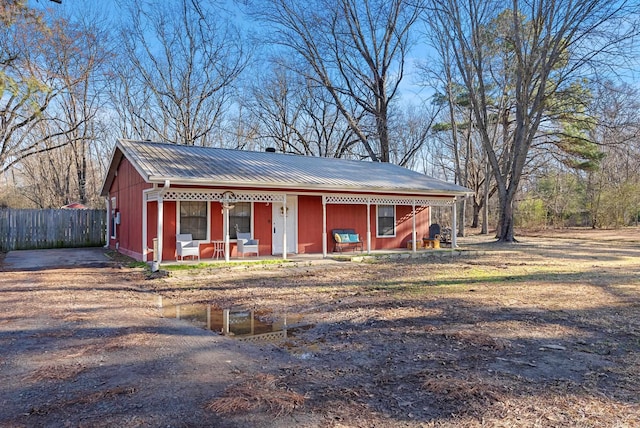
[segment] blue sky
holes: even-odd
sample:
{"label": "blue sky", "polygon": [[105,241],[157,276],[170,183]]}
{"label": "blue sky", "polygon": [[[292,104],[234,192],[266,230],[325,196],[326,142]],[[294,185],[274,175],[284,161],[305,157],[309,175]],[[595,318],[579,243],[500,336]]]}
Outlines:
{"label": "blue sky", "polygon": [[[62,0],[61,5],[49,0],[29,0],[29,4],[38,8],[59,8],[78,16],[97,15],[109,20],[113,20],[114,26],[124,14],[124,7],[132,1],[137,0]],[[421,62],[426,62],[429,50],[424,44],[415,46],[405,64],[405,74],[401,88],[402,99],[412,104],[418,104],[432,94],[431,90],[419,85],[419,78],[416,65]],[[234,0],[223,0],[215,3],[224,4],[227,11],[235,11],[236,24],[252,27],[246,20],[247,19],[238,8]],[[617,78],[637,83],[638,73],[640,66],[628,66],[627,70],[618,70],[623,74]],[[423,25],[418,22],[418,26]]]}
{"label": "blue sky", "polygon": [[[86,16],[92,14],[97,14],[105,19],[113,20],[114,26],[125,13],[124,8],[129,2],[137,0],[62,0],[62,4],[58,4],[49,0],[28,0],[30,5],[37,8],[45,8],[62,9],[78,16]],[[413,55],[406,60],[404,77],[401,86],[401,94],[403,99],[412,104],[418,104],[433,92],[429,89],[418,85],[419,78],[416,73],[416,66],[418,62],[425,60],[426,53],[426,49],[417,46],[413,51]],[[225,3],[227,11],[235,11],[235,16],[239,25],[247,25],[246,18],[238,8],[233,0],[223,0],[216,3]],[[167,1],[165,0],[155,0],[158,1]]]}

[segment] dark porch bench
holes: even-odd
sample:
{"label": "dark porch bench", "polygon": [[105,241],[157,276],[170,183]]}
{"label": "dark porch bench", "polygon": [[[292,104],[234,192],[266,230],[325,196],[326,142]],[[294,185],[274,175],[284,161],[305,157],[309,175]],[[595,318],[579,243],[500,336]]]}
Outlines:
{"label": "dark porch bench", "polygon": [[358,235],[354,229],[334,229],[331,231],[331,235],[334,242],[334,252],[342,252],[346,248],[353,248],[354,250],[358,250],[363,251],[363,243]]}

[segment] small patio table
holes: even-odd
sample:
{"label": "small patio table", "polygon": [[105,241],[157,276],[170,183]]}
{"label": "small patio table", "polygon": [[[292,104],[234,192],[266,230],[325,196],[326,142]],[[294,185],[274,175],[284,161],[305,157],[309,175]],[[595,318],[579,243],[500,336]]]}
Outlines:
{"label": "small patio table", "polygon": [[215,240],[213,241],[214,247],[213,258],[217,259],[221,257],[224,258],[225,242],[226,241],[219,240]]}

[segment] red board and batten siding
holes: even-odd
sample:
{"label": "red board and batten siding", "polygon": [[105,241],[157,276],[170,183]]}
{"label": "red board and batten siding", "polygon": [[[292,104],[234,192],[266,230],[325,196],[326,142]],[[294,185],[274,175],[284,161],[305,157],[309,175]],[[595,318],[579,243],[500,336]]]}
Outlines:
{"label": "red board and batten siding", "polygon": [[[327,204],[327,248],[330,253],[333,249],[334,241],[330,235],[332,229],[354,229],[366,246],[367,228],[367,205],[341,205]],[[396,206],[396,234],[392,237],[377,237],[377,210],[376,205],[370,205],[371,250],[405,248],[412,235],[413,225],[411,206],[401,205]],[[429,207],[416,207],[416,233],[418,240],[428,233],[429,221]],[[320,219],[320,231],[323,226]]]}
{"label": "red board and batten siding", "polygon": [[[173,201],[164,201],[163,206],[163,260],[175,260],[177,224],[177,203]],[[254,237],[260,240],[260,254],[266,255],[271,254],[272,237],[271,232],[271,206],[264,203],[254,203]],[[223,214],[219,202],[209,202],[210,216],[210,235],[211,241],[224,240],[223,221]],[[147,216],[147,242],[148,248],[152,248],[154,239],[157,234],[157,202],[153,201],[148,203]],[[201,258],[213,258],[213,242],[201,244]],[[230,248],[230,257],[237,257],[236,243],[232,242]],[[147,257],[147,261],[153,260],[153,254],[149,253]]]}
{"label": "red board and batten siding", "polygon": [[[176,241],[177,219],[177,203],[174,201],[163,201],[163,238],[162,260],[176,260]],[[157,233],[153,233],[154,237],[158,234]]]}
{"label": "red board and batten siding", "polygon": [[[176,256],[176,228],[177,224],[176,217],[176,208],[177,206],[175,201],[163,201],[163,243],[162,260],[175,260]],[[157,237],[157,213],[158,205],[157,201],[149,201],[147,207],[147,247],[149,251],[147,255],[147,262],[153,260],[153,239]]]}
{"label": "red board and batten siding", "polygon": [[[298,194],[298,253],[322,253],[322,197],[318,195],[307,195],[292,190],[291,194]],[[330,235],[331,229],[353,229],[360,234],[362,241],[366,243],[367,224],[366,219],[366,205],[362,204],[349,205],[333,204],[327,204],[327,248],[330,253],[333,249],[333,241]],[[376,230],[376,220],[377,212],[376,205],[370,205],[370,213],[372,250],[381,249],[406,248],[407,243],[411,238],[412,229],[411,206],[396,206],[396,235],[392,237],[377,237]],[[266,255],[271,254],[272,242],[272,219],[271,206],[264,203],[255,202],[254,207],[254,238],[260,240],[260,254]],[[224,233],[222,229],[222,213],[218,202],[212,202],[210,206],[211,212],[211,240],[224,239]],[[418,239],[428,234],[429,220],[429,207],[416,207],[416,234]],[[202,244],[202,258],[210,257],[213,251],[213,244]],[[269,189],[239,188],[235,191],[250,191],[269,192]],[[210,190],[210,188],[203,186],[188,187],[179,185],[175,188]],[[237,256],[234,242],[231,246],[231,257]],[[273,189],[273,193],[281,193],[281,189]],[[172,253],[175,254],[175,243],[173,243]],[[357,195],[357,191],[348,193]]]}
{"label": "red board and batten siding", "polygon": [[[396,206],[396,232],[395,237],[378,237],[376,229],[377,219],[377,211],[376,206],[371,205],[371,221],[372,249],[383,249],[406,248],[408,241],[412,239],[413,222],[412,217],[412,206],[400,205]],[[419,241],[423,236],[428,235],[429,221],[429,207],[416,207],[416,236]]]}
{"label": "red board and batten siding", "polygon": [[322,196],[306,196],[302,195],[298,197],[298,253],[305,254],[322,253],[322,233],[323,229],[322,200]]}
{"label": "red board and batten siding", "polygon": [[[254,203],[253,231],[254,239],[259,239],[259,250],[261,255],[270,255],[272,252],[272,208],[271,204],[261,203]],[[230,254],[233,256],[233,252]]]}
{"label": "red board and batten siding", "polygon": [[[322,254],[322,196],[298,195],[298,253],[303,254]],[[332,229],[351,228],[360,234],[362,241],[366,242],[367,223],[366,206],[361,204],[353,205],[327,204],[327,248],[330,253],[333,249],[333,241],[330,235]],[[372,204],[370,217],[372,238],[372,249],[381,249],[404,248],[412,233],[412,221],[411,216],[412,206],[396,206],[396,237],[376,237],[376,206]],[[272,210],[271,205],[255,202],[254,207],[253,230],[254,238],[260,240],[260,255],[271,255],[272,243]],[[163,260],[175,259],[176,202],[165,202]],[[224,240],[222,211],[218,202],[211,202],[209,206],[211,213],[211,240]],[[429,217],[427,208],[417,208],[416,227],[418,239],[428,233]],[[201,245],[201,258],[211,258],[213,253],[213,243]],[[236,246],[233,241],[230,246],[230,257],[238,257]],[[156,233],[154,228],[148,227],[149,242]],[[154,203],[149,205],[149,213],[158,208]]]}
{"label": "red board and batten siding", "polygon": [[[126,158],[119,164],[118,173],[110,188],[109,197],[116,197],[117,208],[120,213],[121,223],[116,226],[117,238],[109,240],[110,248],[116,248],[116,243],[121,252],[139,260],[143,258],[142,238],[143,220],[143,191],[153,186],[145,182]],[[322,233],[323,227],[322,196],[298,194],[298,253],[322,253]],[[332,229],[354,229],[366,243],[367,222],[366,205],[359,204],[353,205],[327,204],[327,248],[330,253],[333,249],[333,241],[330,235]],[[412,225],[411,206],[396,206],[396,237],[376,237],[376,206],[372,204],[369,221],[371,225],[372,249],[386,249],[406,247],[407,241],[411,239]],[[254,207],[254,237],[260,240],[260,254],[266,255],[271,254],[272,244],[272,208],[270,204],[255,202]],[[175,201],[164,201],[163,206],[163,260],[175,260],[175,245],[177,205]],[[222,211],[218,202],[209,203],[211,240],[224,240],[224,233],[222,227]],[[147,248],[152,248],[154,239],[157,234],[157,201],[147,203],[146,231],[147,235]],[[429,209],[422,207],[417,209],[416,222],[417,237],[420,238],[427,233],[429,222]],[[202,244],[202,258],[211,258],[213,251],[213,244]],[[234,243],[231,247],[231,257],[237,257],[236,247]],[[147,262],[153,258],[153,253],[148,253]],[[254,189],[241,189],[249,191]],[[258,189],[263,192],[268,190]]]}
{"label": "red board and batten siding", "polygon": [[120,215],[120,224],[116,226],[116,239],[109,238],[109,247],[115,249],[117,243],[120,252],[142,261],[142,229],[143,225],[142,212],[143,208],[142,195],[144,189],[152,188],[151,184],[145,182],[132,165],[126,158],[123,158],[118,168],[118,173],[113,182],[109,191],[109,198],[116,197],[116,207]]}
{"label": "red board and batten siding", "polygon": [[[326,204],[327,220],[327,251],[332,252],[334,248],[334,241],[331,235],[332,229],[354,229],[356,233],[360,235],[361,239],[365,244],[365,250],[366,248],[367,224],[367,206],[360,204],[352,205]],[[374,234],[375,222],[372,228],[372,237]],[[372,242],[372,249],[376,249],[375,248]]]}
{"label": "red board and batten siding", "polygon": [[[146,244],[148,249],[153,249],[153,240],[157,234],[157,201],[152,201],[147,203],[147,233]],[[151,250],[147,255],[146,261],[152,261],[154,255]]]}

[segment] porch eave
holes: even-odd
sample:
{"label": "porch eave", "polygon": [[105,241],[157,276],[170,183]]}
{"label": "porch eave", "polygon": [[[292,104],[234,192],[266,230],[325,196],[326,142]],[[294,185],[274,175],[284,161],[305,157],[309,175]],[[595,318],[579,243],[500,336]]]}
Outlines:
{"label": "porch eave", "polygon": [[214,181],[209,179],[201,178],[186,179],[182,177],[150,176],[148,182],[152,184],[163,184],[168,180],[174,190],[176,186],[202,186],[208,189],[213,189],[218,188],[225,189],[248,190],[254,189],[266,190],[274,193],[301,192],[307,193],[311,192],[328,193],[369,194],[374,194],[395,195],[409,197],[426,197],[430,196],[449,197],[458,197],[472,194],[472,192],[455,190],[432,189],[399,188],[375,187],[371,186],[363,187],[347,187],[339,185],[334,186],[328,185],[320,185],[312,183],[285,183],[275,182],[269,183],[250,181]]}

